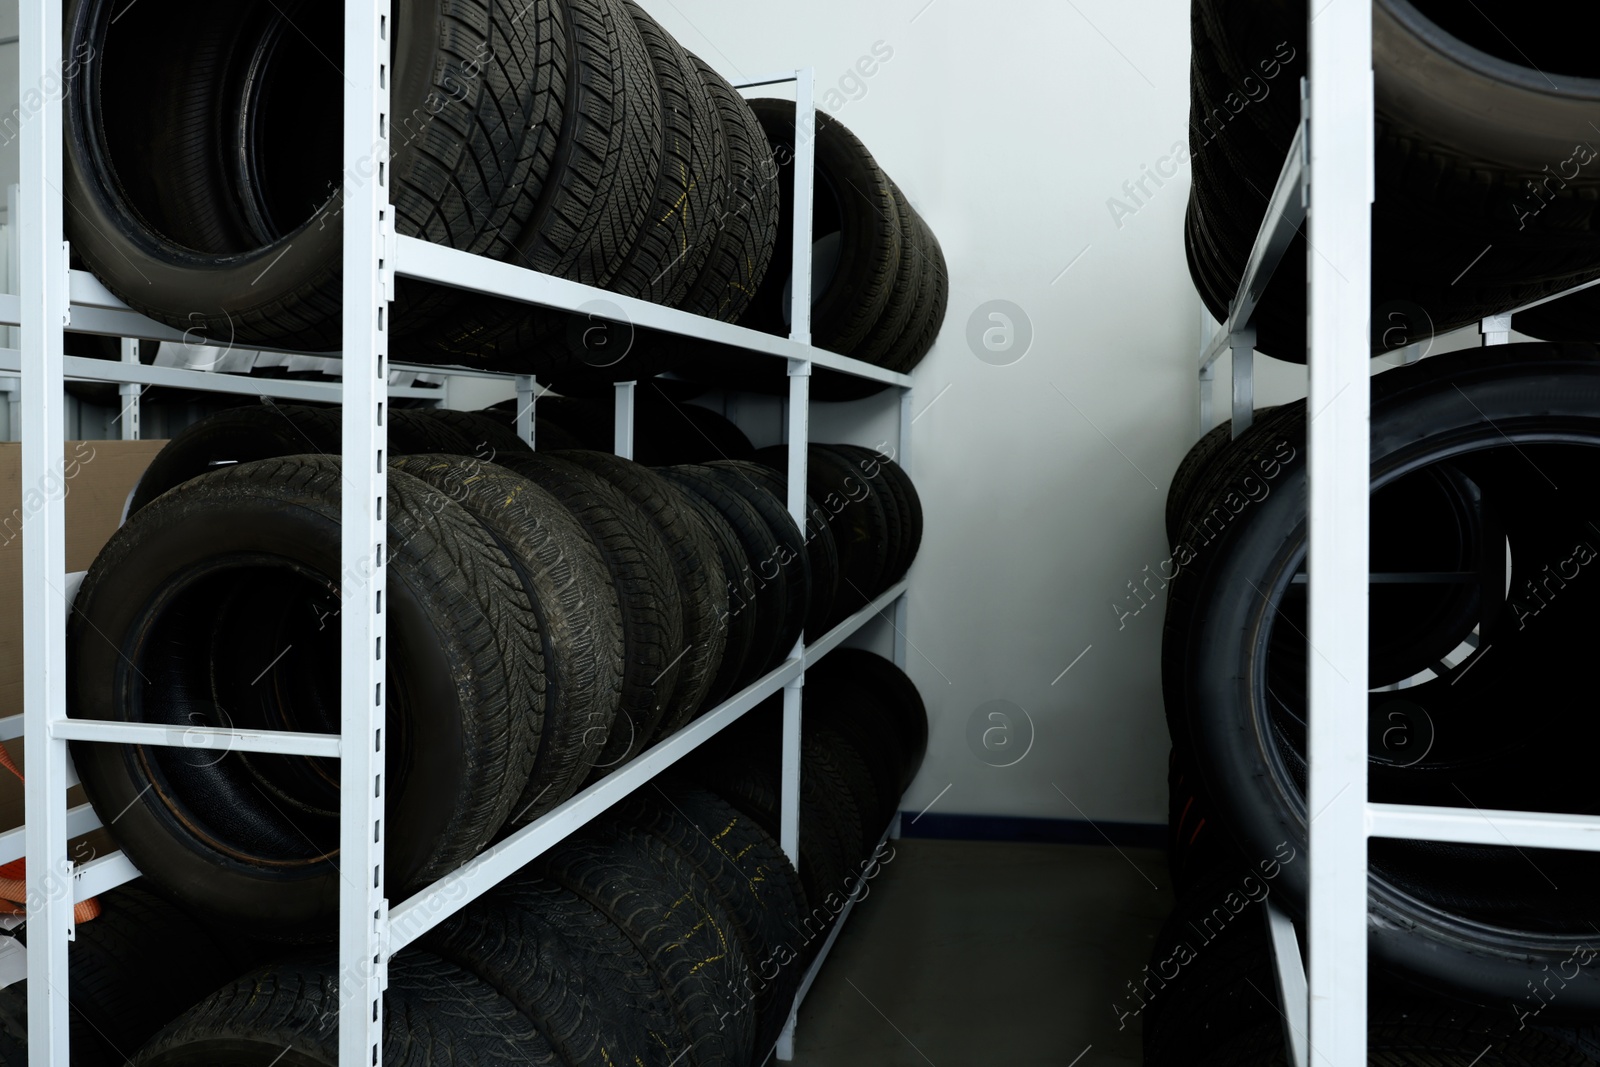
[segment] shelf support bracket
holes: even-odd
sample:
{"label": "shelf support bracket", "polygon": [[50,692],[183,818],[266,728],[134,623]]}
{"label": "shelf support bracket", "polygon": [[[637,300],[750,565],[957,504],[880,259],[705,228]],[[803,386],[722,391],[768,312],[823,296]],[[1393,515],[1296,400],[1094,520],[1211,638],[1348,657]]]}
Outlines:
{"label": "shelf support bracket", "polygon": [[538,391],[537,382],[532,375],[518,375],[515,379],[516,398],[515,431],[518,437],[528,444],[530,449],[536,448],[536,424],[535,419]]}
{"label": "shelf support bracket", "polygon": [[1279,909],[1271,898],[1266,898],[1262,904],[1278,978],[1286,1041],[1292,1067],[1308,1067],[1307,1025],[1309,1005],[1306,973],[1295,928],[1291,919]]}
{"label": "shelf support bracket", "polygon": [[635,418],[637,381],[616,382],[614,396],[614,452],[619,457],[630,460],[634,458],[635,450]]}

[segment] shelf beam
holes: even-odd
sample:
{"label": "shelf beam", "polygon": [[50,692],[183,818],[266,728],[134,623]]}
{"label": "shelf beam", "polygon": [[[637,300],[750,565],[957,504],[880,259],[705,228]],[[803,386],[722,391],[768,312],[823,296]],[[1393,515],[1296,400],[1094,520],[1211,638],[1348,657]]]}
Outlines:
{"label": "shelf beam", "polygon": [[[664,739],[610,775],[593,784],[390,911],[390,951],[397,952],[646,783],[784,687],[815,659],[809,649],[805,660],[790,658],[675,734]],[[824,639],[831,650],[873,616],[889,607],[905,590],[903,581],[876,598],[871,605],[834,627]]]}
{"label": "shelf beam", "polygon": [[1308,173],[1308,143],[1303,122],[1297,130],[1271,196],[1250,257],[1246,264],[1227,322],[1220,325],[1203,351],[1200,361],[1201,369],[1211,367],[1232,345],[1231,335],[1252,324],[1259,302],[1307,214],[1306,180]]}
{"label": "shelf beam", "polygon": [[910,386],[909,376],[780,337],[584,285],[409,237],[395,237],[395,271],[402,276],[555,309],[574,308],[589,300],[602,299],[617,307],[625,320],[635,328],[652,329],[748,351],[753,359],[760,356],[810,360],[818,366],[890,385]]}
{"label": "shelf beam", "polygon": [[1365,832],[1374,837],[1506,847],[1600,851],[1600,819],[1592,815],[1561,814],[1373,803],[1367,805]]}
{"label": "shelf beam", "polygon": [[342,740],[339,735],[284,731],[255,730],[82,719],[64,719],[52,725],[51,736],[56,739],[186,748],[220,753],[243,752],[336,758],[341,755]]}
{"label": "shelf beam", "polygon": [[[69,840],[99,828],[102,824],[91,805],[86,803],[67,809],[65,821],[65,834]],[[26,827],[22,826],[0,834],[0,864],[9,863],[24,856]]]}
{"label": "shelf beam", "polygon": [[392,910],[390,928],[391,951],[398,951],[505,879],[678,761],[759,704],[800,671],[800,661],[791,659],[746,687],[712,712],[658,743],[614,773],[593,784]]}

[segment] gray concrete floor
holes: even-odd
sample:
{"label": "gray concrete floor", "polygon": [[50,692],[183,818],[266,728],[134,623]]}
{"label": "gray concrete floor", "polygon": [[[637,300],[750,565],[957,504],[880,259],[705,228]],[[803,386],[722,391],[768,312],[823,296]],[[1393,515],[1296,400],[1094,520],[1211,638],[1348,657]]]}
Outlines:
{"label": "gray concrete floor", "polygon": [[1170,884],[1161,852],[1105,847],[904,840],[854,910],[800,1013],[794,1067],[1077,1067],[1140,1064],[1140,1034],[1133,1022],[1120,1031],[1112,1003],[1141,972],[1158,929],[1171,907]]}

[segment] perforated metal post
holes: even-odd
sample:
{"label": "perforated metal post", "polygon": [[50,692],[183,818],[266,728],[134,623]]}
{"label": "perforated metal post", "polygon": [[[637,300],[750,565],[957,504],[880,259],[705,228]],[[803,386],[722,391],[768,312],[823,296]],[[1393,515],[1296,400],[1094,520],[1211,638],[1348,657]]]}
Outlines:
{"label": "perforated metal post", "polygon": [[345,58],[343,228],[343,460],[341,612],[341,773],[339,944],[339,1060],[341,1067],[376,1067],[381,1060],[382,992],[387,980],[387,904],[384,898],[385,612],[386,570],[387,331],[393,280],[390,246],[393,224],[388,188],[388,143],[390,3],[386,0],[352,0],[344,5]]}
{"label": "perforated metal post", "polygon": [[36,107],[22,119],[20,154],[18,277],[20,308],[22,446],[20,467],[24,498],[39,503],[24,513],[22,531],[24,719],[26,737],[25,786],[28,941],[28,1056],[31,1067],[55,1067],[69,1063],[68,944],[73,928],[74,888],[66,838],[66,743],[50,738],[51,725],[65,718],[65,649],[64,434],[63,331],[69,311],[68,256],[63,237],[62,161],[62,25],[60,0],[29,0],[20,5],[19,48],[20,99]]}
{"label": "perforated metal post", "polygon": [[[122,382],[118,387],[120,406],[118,417],[121,440],[138,440],[142,437],[140,425],[142,386],[132,382]],[[139,365],[141,344],[137,338],[122,338],[121,343],[121,361],[127,365]]]}
{"label": "perforated metal post", "polygon": [[614,416],[614,451],[617,456],[627,459],[633,459],[635,451],[635,422],[637,382],[630,381],[615,384]]}
{"label": "perforated metal post", "polygon": [[1370,356],[1371,204],[1373,200],[1373,114],[1371,4],[1310,4],[1309,215],[1307,224],[1309,304],[1308,476],[1309,480],[1308,639],[1309,999],[1309,1048],[1323,1067],[1363,1067],[1367,1062],[1367,916],[1368,606],[1370,471]]}

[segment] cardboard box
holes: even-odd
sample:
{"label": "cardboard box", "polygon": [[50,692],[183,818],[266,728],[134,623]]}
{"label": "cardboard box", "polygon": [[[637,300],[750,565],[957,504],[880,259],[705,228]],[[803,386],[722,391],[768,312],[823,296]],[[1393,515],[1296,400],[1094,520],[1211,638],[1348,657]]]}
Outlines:
{"label": "cardboard box", "polygon": [[[120,523],[126,500],[152,458],[166,441],[67,441],[63,462],[44,486],[21,486],[20,443],[0,442],[0,717],[22,713],[22,526],[25,514],[40,507],[49,493],[64,499],[66,571],[85,571]],[[22,824],[22,783],[9,772],[0,768],[0,830]],[[23,747],[19,740],[5,743],[18,768],[23,767]],[[82,803],[79,789],[69,794],[69,804]]]}

